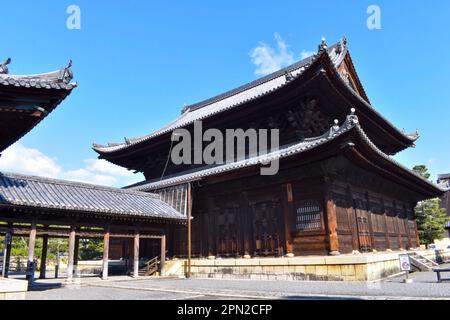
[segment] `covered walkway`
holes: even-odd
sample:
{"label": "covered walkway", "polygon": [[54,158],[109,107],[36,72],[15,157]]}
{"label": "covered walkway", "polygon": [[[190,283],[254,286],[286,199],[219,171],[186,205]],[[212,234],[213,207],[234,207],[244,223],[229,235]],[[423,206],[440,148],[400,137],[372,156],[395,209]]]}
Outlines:
{"label": "covered walkway", "polygon": [[[159,270],[163,272],[166,253],[166,236],[171,225],[186,224],[185,216],[161,200],[158,195],[140,192],[66,181],[14,174],[0,173],[0,235],[5,235],[8,240],[14,235],[28,237],[27,278],[33,282],[36,237],[42,237],[43,243],[40,270],[40,278],[45,278],[48,246],[48,238],[68,238],[68,266],[67,277],[70,281],[76,272],[79,244],[80,239],[103,238],[103,258],[102,279],[108,279],[108,265],[110,250],[110,239],[129,240],[132,244],[130,248],[130,268],[133,276],[138,278],[140,265],[139,244],[141,239],[156,239],[160,241]],[[7,278],[11,254],[11,241],[7,241],[4,272]]]}

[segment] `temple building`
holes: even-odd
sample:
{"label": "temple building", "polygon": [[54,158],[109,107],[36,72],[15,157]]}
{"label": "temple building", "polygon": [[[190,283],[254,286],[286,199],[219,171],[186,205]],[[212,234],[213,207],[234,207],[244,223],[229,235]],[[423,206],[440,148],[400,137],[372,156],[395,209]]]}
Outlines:
{"label": "temple building", "polygon": [[[40,261],[40,277],[45,279],[48,244],[50,238],[68,238],[68,261],[67,276],[70,280],[77,272],[78,254],[80,239],[103,239],[102,278],[108,278],[109,260],[116,259],[125,263],[123,273],[130,273],[134,276],[164,271],[166,235],[169,229],[186,223],[186,217],[178,211],[161,200],[159,196],[154,194],[55,179],[51,179],[20,174],[0,172],[0,235],[5,236],[6,254],[0,263],[1,275],[9,277],[12,240],[15,236],[28,237],[27,279],[33,280],[36,260]],[[10,75],[8,69],[11,59],[7,59],[0,67],[0,153],[21,138],[57,107],[77,86],[72,80],[71,62],[65,67],[54,72],[34,75]],[[35,257],[36,238],[42,238],[42,256]]]}
{"label": "temple building", "polygon": [[[192,242],[189,244],[186,226],[175,226],[169,230],[167,247],[169,256],[184,257],[191,251],[193,257],[254,257],[314,255],[335,255],[349,253],[407,249],[419,247],[419,240],[413,209],[418,201],[443,195],[442,190],[392,159],[393,155],[414,145],[419,136],[417,132],[408,134],[397,128],[372,105],[357,74],[345,38],[329,47],[323,39],[316,54],[281,70],[222,94],[183,108],[179,117],[166,126],[148,135],[105,145],[93,144],[100,158],[145,175],[145,180],[126,189],[156,193],[178,211],[192,213]],[[224,133],[226,129],[279,129],[280,148],[263,154],[247,154],[245,158],[221,164],[173,164],[169,159],[173,131],[182,127],[193,133],[195,121],[202,121],[203,131],[214,127]],[[276,175],[260,175],[260,168],[277,159],[281,168]],[[192,205],[186,205],[186,199],[192,199]]]}

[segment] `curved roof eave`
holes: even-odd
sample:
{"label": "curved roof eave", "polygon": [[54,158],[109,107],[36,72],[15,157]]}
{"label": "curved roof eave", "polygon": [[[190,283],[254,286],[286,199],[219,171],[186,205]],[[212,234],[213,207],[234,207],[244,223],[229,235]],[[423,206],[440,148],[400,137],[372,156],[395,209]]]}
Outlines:
{"label": "curved roof eave", "polygon": [[163,180],[142,182],[128,187],[133,190],[142,191],[149,191],[181,184],[194,181],[240,169],[264,164],[273,160],[287,158],[297,154],[310,151],[317,148],[331,143],[338,138],[353,132],[359,137],[362,142],[384,161],[388,162],[399,170],[401,175],[405,176],[412,183],[419,183],[423,188],[428,189],[429,193],[437,196],[444,192],[442,188],[425,179],[382,152],[370,139],[361,127],[357,116],[352,113],[341,126],[335,126],[323,135],[315,138],[310,138],[298,143],[270,153],[266,155],[252,157],[248,159],[209,168],[193,170],[193,171],[167,178]]}
{"label": "curved roof eave", "polygon": [[[364,108],[376,117],[380,126],[383,124],[387,124],[387,126],[390,130],[391,134],[397,138],[401,143],[406,146],[402,149],[398,151],[400,151],[408,147],[414,146],[414,143],[420,136],[418,132],[407,134],[403,132],[399,129],[391,122],[386,118],[363,97],[356,92],[348,83],[346,83],[335,66],[332,61],[324,57],[325,60],[328,60],[326,64],[328,68],[332,71],[333,79],[337,80],[341,87],[345,88],[347,92],[349,92],[352,98],[358,102],[360,107],[361,106]],[[348,53],[348,54],[350,58],[350,54]]]}

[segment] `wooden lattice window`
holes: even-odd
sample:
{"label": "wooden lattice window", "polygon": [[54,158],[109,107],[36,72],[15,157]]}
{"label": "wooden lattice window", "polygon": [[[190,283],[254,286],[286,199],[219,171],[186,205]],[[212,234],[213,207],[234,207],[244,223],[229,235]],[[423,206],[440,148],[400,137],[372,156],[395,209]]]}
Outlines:
{"label": "wooden lattice window", "polygon": [[187,199],[187,184],[184,184],[152,191],[154,193],[158,194],[161,200],[165,202],[171,206],[176,210],[182,214],[187,215],[187,205],[186,207]]}
{"label": "wooden lattice window", "polygon": [[322,208],[320,202],[317,200],[305,200],[297,203],[296,210],[296,230],[301,232],[306,231],[310,231],[321,230],[323,229],[322,216]]}

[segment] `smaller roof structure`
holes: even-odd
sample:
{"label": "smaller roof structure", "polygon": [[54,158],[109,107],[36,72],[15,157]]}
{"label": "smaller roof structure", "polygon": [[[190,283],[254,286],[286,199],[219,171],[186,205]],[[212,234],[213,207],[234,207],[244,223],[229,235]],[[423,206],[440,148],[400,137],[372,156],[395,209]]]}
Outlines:
{"label": "smaller roof structure", "polygon": [[0,173],[0,207],[8,206],[78,212],[116,216],[122,216],[170,220],[179,222],[186,220],[185,216],[161,200],[158,195],[142,192],[108,187],[75,182],[9,173]]}
{"label": "smaller roof structure", "polygon": [[71,69],[72,61],[62,68],[53,72],[30,75],[14,75],[9,73],[9,65],[12,59],[8,58],[4,63],[0,64],[0,153],[14,143],[31,130],[60,104],[71,92],[78,85],[71,81],[73,77],[73,73]]}
{"label": "smaller roof structure", "polygon": [[70,81],[73,79],[73,73],[71,69],[72,65],[71,59],[66,66],[58,70],[52,72],[30,75],[15,75],[9,74],[8,66],[11,62],[11,58],[9,58],[2,64],[0,64],[0,85],[4,86],[23,87],[28,88],[66,90],[71,90],[77,86],[77,84]]}
{"label": "smaller roof structure", "polygon": [[450,180],[450,173],[446,173],[448,174],[438,174],[438,180]]}

